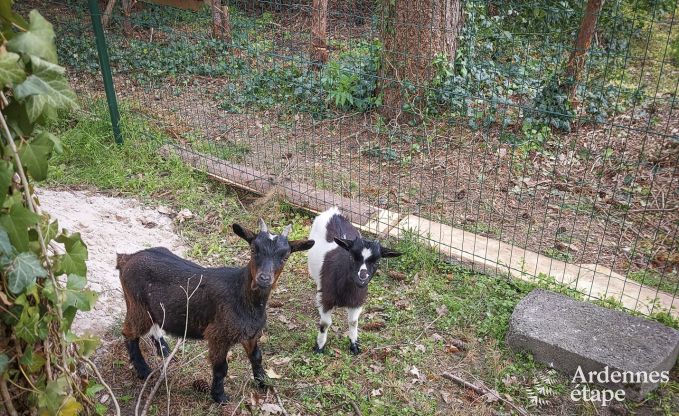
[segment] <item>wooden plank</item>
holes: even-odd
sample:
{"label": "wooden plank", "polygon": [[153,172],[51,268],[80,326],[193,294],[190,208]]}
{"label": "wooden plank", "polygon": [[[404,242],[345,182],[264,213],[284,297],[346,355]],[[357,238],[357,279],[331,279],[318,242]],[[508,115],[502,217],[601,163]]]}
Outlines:
{"label": "wooden plank", "polygon": [[169,6],[177,8],[196,11],[200,10],[204,3],[204,1],[200,0],[143,0],[144,2],[151,3],[164,6]]}

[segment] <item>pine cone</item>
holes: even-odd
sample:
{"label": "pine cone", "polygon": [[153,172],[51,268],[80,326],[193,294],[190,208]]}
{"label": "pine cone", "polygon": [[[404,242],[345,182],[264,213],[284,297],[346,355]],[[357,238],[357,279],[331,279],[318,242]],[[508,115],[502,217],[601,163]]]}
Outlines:
{"label": "pine cone", "polygon": [[197,392],[206,393],[210,391],[210,384],[203,379],[195,379],[192,384],[193,387]]}

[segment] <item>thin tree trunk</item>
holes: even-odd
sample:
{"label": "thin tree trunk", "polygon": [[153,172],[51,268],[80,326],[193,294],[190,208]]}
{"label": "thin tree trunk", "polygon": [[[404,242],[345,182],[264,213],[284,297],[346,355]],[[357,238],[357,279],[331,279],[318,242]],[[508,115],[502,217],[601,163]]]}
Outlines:
{"label": "thin tree trunk", "polygon": [[115,6],[116,0],[109,0],[105,9],[104,14],[102,18],[102,23],[104,27],[108,27],[114,6]]}
{"label": "thin tree trunk", "polygon": [[604,0],[589,0],[587,4],[578,34],[575,43],[573,51],[571,53],[565,69],[565,83],[564,85],[567,90],[570,101],[574,101],[577,85],[581,78],[586,61],[586,56],[591,44],[596,29],[598,17],[604,4]]}
{"label": "thin tree trunk", "polygon": [[121,4],[123,11],[123,31],[126,36],[131,34],[132,30],[132,26],[130,20],[131,10],[133,2],[132,0],[121,0]]}
{"label": "thin tree trunk", "polygon": [[[381,0],[382,11],[380,33],[384,48],[380,73],[380,90],[383,98],[381,114],[388,119],[397,119],[401,117],[404,104],[411,104],[411,108],[417,108],[424,91],[424,86],[433,76],[432,62],[435,56],[443,54],[450,60],[455,59],[458,33],[463,23],[461,0]],[[404,93],[404,85],[412,86]]]}
{"label": "thin tree trunk", "polygon": [[313,0],[312,7],[311,47],[310,56],[315,68],[319,68],[321,64],[326,64],[328,59],[327,38],[327,12],[328,0]]}
{"label": "thin tree trunk", "polygon": [[213,37],[227,41],[227,42],[231,40],[231,31],[228,10],[228,6],[222,6],[221,0],[211,0],[211,5],[213,21]]}

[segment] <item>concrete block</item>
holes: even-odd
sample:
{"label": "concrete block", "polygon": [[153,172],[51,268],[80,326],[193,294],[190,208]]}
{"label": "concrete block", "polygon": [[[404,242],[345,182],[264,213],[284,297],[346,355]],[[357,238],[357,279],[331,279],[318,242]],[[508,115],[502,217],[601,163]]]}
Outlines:
{"label": "concrete block", "polygon": [[[627,382],[609,382],[594,381],[609,388],[625,390],[625,396],[638,401],[658,386],[659,382],[646,379],[652,373],[672,370],[679,354],[679,332],[654,321],[631,316],[625,313],[604,308],[541,289],[535,289],[518,303],[512,315],[506,340],[509,347],[515,350],[531,352],[536,360],[567,373],[572,381],[580,366],[585,377],[591,372],[603,373],[608,366],[608,375],[615,371],[628,373]],[[633,376],[629,376],[643,371],[647,376]]]}

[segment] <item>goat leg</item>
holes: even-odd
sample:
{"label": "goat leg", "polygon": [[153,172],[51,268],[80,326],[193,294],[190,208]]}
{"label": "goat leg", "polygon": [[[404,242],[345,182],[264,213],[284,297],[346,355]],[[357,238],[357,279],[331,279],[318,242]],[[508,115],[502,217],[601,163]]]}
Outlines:
{"label": "goat leg", "polygon": [[142,380],[147,378],[151,372],[151,370],[144,358],[141,352],[139,345],[139,338],[135,338],[126,342],[126,344],[130,359],[137,373],[137,376]]}
{"label": "goat leg", "polygon": [[222,359],[218,360],[212,364],[213,377],[211,391],[211,396],[216,403],[222,404],[227,403],[229,399],[224,390],[224,379],[227,375],[228,367],[226,356],[225,355]]}
{"label": "goat leg", "polygon": [[258,345],[258,339],[255,338],[244,342],[242,344],[247,354],[252,367],[253,376],[257,385],[261,390],[267,387],[267,378],[264,370],[262,366],[262,354],[260,349]]}

